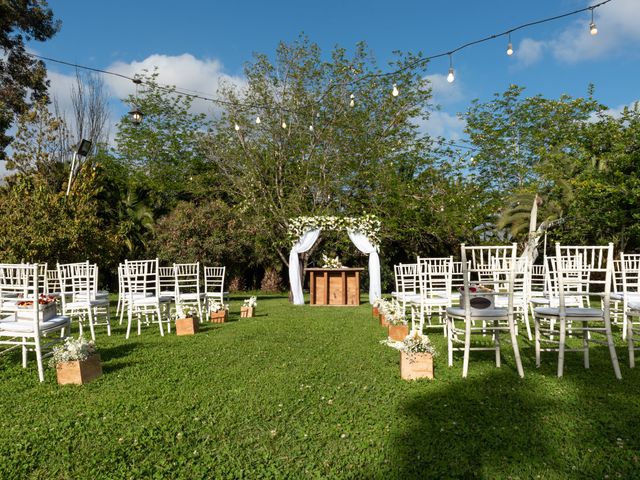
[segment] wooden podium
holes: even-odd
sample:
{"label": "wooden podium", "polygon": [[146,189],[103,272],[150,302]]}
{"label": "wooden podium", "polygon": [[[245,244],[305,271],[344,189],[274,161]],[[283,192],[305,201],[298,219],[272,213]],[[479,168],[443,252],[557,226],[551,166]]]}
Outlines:
{"label": "wooden podium", "polygon": [[308,268],[310,283],[310,305],[352,305],[356,306],[360,304],[360,272],[364,270],[363,268],[340,268],[336,269],[318,268]]}

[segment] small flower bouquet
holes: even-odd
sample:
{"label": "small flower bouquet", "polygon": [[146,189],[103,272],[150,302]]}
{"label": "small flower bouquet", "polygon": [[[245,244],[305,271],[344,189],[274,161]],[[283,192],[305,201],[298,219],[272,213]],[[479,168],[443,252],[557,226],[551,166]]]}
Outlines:
{"label": "small flower bouquet", "polygon": [[405,338],[400,349],[401,356],[400,361],[401,377],[406,380],[411,380],[421,378],[426,378],[433,379],[433,357],[437,354],[428,337],[416,331],[415,333]]}
{"label": "small flower bouquet", "polygon": [[343,266],[339,259],[339,257],[332,258],[328,257],[324,254],[322,254],[322,261],[323,263],[322,268],[327,268],[334,269],[343,268]]}
{"label": "small flower bouquet", "polygon": [[216,323],[223,323],[227,320],[228,316],[228,306],[218,301],[211,301],[208,305],[208,310],[211,322]]}
{"label": "small flower bouquet", "polygon": [[252,295],[249,299],[245,299],[241,308],[241,318],[250,318],[254,316],[255,310],[257,306],[257,297]]}
{"label": "small flower bouquet", "polygon": [[386,321],[388,324],[388,337],[390,341],[401,341],[408,335],[408,323],[403,306],[395,299],[386,303],[384,316]]}
{"label": "small flower bouquet", "polygon": [[82,335],[78,338],[68,337],[63,344],[54,346],[52,356],[49,362],[50,366],[56,368],[57,378],[59,384],[84,384],[102,375],[101,363],[99,355],[93,341],[87,341]]}

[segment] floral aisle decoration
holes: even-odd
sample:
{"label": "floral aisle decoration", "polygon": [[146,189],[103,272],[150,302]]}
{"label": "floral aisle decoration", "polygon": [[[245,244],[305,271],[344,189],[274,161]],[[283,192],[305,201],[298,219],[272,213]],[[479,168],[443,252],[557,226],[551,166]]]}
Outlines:
{"label": "floral aisle decoration", "polygon": [[249,299],[245,299],[241,308],[241,318],[250,318],[254,316],[255,310],[257,306],[257,297],[252,295]]}
{"label": "floral aisle decoration", "polygon": [[333,258],[326,256],[328,255],[322,254],[322,268],[335,269],[343,268],[343,264],[342,264],[337,256]]}
{"label": "floral aisle decoration", "polygon": [[177,336],[190,335],[195,334],[198,330],[197,310],[194,306],[188,305],[179,305],[176,310],[175,318],[176,332]]}
{"label": "floral aisle decoration", "polygon": [[397,300],[393,299],[385,305],[385,319],[388,324],[388,339],[391,341],[402,341],[408,334],[408,323],[405,311],[402,305]]}
{"label": "floral aisle decoration", "polygon": [[102,375],[101,360],[96,348],[95,343],[91,340],[86,340],[82,335],[76,339],[72,337],[66,338],[63,344],[54,346],[49,363],[50,366],[56,369],[57,380],[59,384],[84,384]]}
{"label": "floral aisle decoration", "polygon": [[224,323],[228,318],[228,305],[224,304],[221,302],[215,300],[208,303],[208,309],[210,321],[214,323]]}
{"label": "floral aisle decoration", "polygon": [[382,298],[377,298],[372,304],[372,316],[377,319],[379,319],[380,315],[380,305]]}
{"label": "floral aisle decoration", "polygon": [[380,242],[381,221],[374,215],[369,214],[359,217],[319,216],[306,216],[296,217],[289,220],[288,229],[288,237],[292,244],[296,242],[308,231],[318,229],[322,229],[335,231],[344,230],[351,230],[360,232],[368,238],[371,243],[377,246]]}
{"label": "floral aisle decoration", "polygon": [[401,378],[407,380],[423,378],[433,379],[433,357],[437,354],[427,335],[421,334],[417,331],[405,338],[400,348],[400,362]]}
{"label": "floral aisle decoration", "polygon": [[381,326],[388,327],[389,323],[387,319],[387,315],[391,315],[395,307],[392,300],[381,298],[378,301],[379,318]]}

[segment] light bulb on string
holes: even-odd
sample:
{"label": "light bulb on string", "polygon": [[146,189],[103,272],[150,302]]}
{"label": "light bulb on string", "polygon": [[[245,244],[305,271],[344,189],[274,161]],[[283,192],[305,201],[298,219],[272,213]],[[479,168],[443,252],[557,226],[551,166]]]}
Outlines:
{"label": "light bulb on string", "polygon": [[394,82],[392,92],[392,96],[397,97],[399,95],[399,91],[396,84]]}
{"label": "light bulb on string", "polygon": [[598,31],[597,27],[594,21],[594,10],[592,7],[591,12],[592,16],[591,21],[589,27],[590,34],[593,36],[597,35]]}
{"label": "light bulb on string", "polygon": [[260,124],[261,122],[261,120],[259,116],[257,116],[255,120],[256,125],[257,124]]}
{"label": "light bulb on string", "polygon": [[350,101],[349,105],[350,107],[354,107],[355,105],[354,94],[351,94],[350,97]]}
{"label": "light bulb on string", "polygon": [[447,80],[450,84],[451,83],[455,80],[454,69],[452,65],[452,58],[450,54],[449,56],[450,62],[450,66],[449,71],[447,76]]}
{"label": "light bulb on string", "polygon": [[314,128],[312,123],[310,126],[309,124],[309,131],[312,132],[314,131]]}
{"label": "light bulb on string", "polygon": [[287,124],[285,120],[283,120],[281,124],[281,126],[284,130],[285,129],[287,128]]}
{"label": "light bulb on string", "polygon": [[239,131],[240,130],[240,126],[236,123],[235,122],[234,127],[235,131]]}
{"label": "light bulb on string", "polygon": [[511,40],[511,33],[509,33],[508,45],[507,48],[506,52],[508,56],[509,56],[513,55],[514,52]]}

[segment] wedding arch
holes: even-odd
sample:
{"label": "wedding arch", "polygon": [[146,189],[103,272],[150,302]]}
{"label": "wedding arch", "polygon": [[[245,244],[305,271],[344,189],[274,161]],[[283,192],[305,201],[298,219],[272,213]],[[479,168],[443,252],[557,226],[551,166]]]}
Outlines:
{"label": "wedding arch", "polygon": [[290,220],[288,231],[292,246],[289,257],[289,276],[294,304],[301,306],[304,302],[299,255],[311,249],[318,239],[322,230],[345,231],[358,250],[369,256],[369,300],[371,304],[381,297],[379,247],[379,235],[381,224],[379,219],[373,215],[366,215],[361,217],[311,216],[296,217]]}

